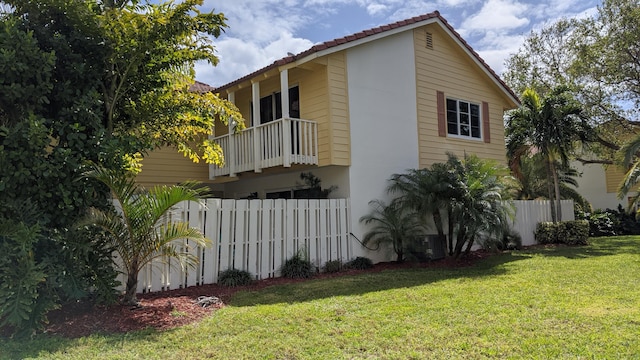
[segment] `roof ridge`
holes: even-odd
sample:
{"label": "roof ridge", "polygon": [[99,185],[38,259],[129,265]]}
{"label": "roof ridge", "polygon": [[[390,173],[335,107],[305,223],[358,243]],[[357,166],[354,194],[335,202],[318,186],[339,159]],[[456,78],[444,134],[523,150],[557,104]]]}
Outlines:
{"label": "roof ridge", "polygon": [[228,88],[268,71],[276,67],[291,63],[300,58],[334,47],[350,42],[385,32],[431,19],[437,18],[485,68],[514,99],[518,102],[518,97],[509,87],[466,41],[460,35],[436,9],[435,11],[406,19],[368,29],[352,34],[319,43],[314,45],[310,48],[297,54],[287,56],[277,60],[270,64],[215,89],[218,90]]}

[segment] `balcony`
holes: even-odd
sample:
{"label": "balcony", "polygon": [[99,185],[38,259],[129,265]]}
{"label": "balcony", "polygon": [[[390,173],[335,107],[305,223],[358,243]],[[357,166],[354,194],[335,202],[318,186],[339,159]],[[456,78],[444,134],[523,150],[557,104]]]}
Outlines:
{"label": "balcony", "polygon": [[317,123],[313,121],[288,118],[283,118],[246,129],[236,134],[228,134],[213,138],[213,141],[220,145],[224,153],[225,163],[222,167],[210,166],[210,178],[227,175],[234,176],[238,173],[250,171],[259,172],[263,169],[281,166],[289,167],[293,164],[318,165],[318,136]]}

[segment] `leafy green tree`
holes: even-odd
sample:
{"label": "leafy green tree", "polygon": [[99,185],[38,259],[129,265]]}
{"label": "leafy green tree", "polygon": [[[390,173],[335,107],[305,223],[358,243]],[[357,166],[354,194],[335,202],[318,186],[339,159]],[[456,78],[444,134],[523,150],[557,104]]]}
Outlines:
{"label": "leafy green tree", "polygon": [[199,0],[142,4],[138,1],[106,0],[73,1],[65,0],[5,0],[0,15],[0,126],[0,219],[30,227],[32,223],[17,215],[8,204],[28,203],[38,210],[37,221],[41,234],[32,249],[36,265],[45,275],[47,288],[56,291],[38,293],[39,300],[65,301],[88,295],[91,289],[113,286],[111,274],[102,264],[111,257],[94,235],[82,235],[71,230],[74,223],[92,207],[106,210],[107,204],[107,187],[84,176],[87,161],[97,163],[115,171],[123,171],[135,164],[132,160],[160,146],[173,146],[190,158],[215,163],[223,162],[221,151],[206,140],[216,117],[225,122],[232,117],[242,123],[236,108],[211,93],[202,94],[188,91],[194,79],[194,62],[201,61],[217,62],[210,38],[219,35],[225,26],[223,14],[199,12]]}
{"label": "leafy green tree", "polygon": [[146,191],[137,186],[133,177],[116,171],[96,167],[86,175],[98,180],[110,189],[118,211],[105,211],[94,209],[82,223],[95,225],[107,232],[115,252],[119,255],[122,267],[127,276],[127,280],[123,302],[129,304],[137,304],[136,295],[139,271],[154,260],[162,261],[171,258],[176,259],[183,268],[195,266],[198,260],[188,249],[183,249],[183,244],[179,244],[174,240],[183,239],[190,240],[190,244],[203,247],[209,245],[209,241],[198,229],[192,228],[185,222],[167,222],[166,215],[174,206],[183,201],[199,201],[199,191],[185,186],[159,186]]}
{"label": "leafy green tree", "polygon": [[426,235],[425,229],[417,214],[406,207],[402,206],[399,201],[392,201],[389,205],[380,200],[373,200],[368,204],[373,208],[370,213],[360,218],[360,222],[372,226],[365,234],[362,241],[364,245],[372,244],[381,245],[390,245],[396,255],[396,262],[400,262],[404,261],[406,249],[417,239]]}
{"label": "leafy green tree", "polygon": [[551,214],[554,222],[561,220],[560,186],[558,165],[567,169],[570,156],[574,151],[578,141],[587,141],[591,135],[591,127],[582,114],[582,107],[574,100],[566,87],[559,87],[552,90],[548,97],[542,98],[533,89],[528,89],[522,94],[522,106],[508,114],[506,124],[507,153],[512,165],[519,163],[519,157],[532,152],[540,152],[544,160],[547,175],[548,197],[551,201]]}
{"label": "leafy green tree", "polygon": [[584,115],[595,125],[615,124],[611,126],[594,126],[589,144],[582,153],[575,154],[575,158],[584,163],[597,163],[608,164],[619,163],[620,158],[616,154],[628,140],[628,134],[633,127],[631,123],[637,119],[637,111],[640,100],[640,67],[636,48],[640,40],[640,3],[636,0],[604,0],[593,17],[568,19],[562,19],[530,34],[521,48],[507,60],[503,76],[508,85],[520,94],[527,88],[532,88],[543,97],[548,96],[557,86],[568,86],[582,106]]}
{"label": "leafy green tree", "polygon": [[217,116],[224,122],[232,117],[241,122],[241,117],[234,106],[212,94],[187,91],[194,78],[194,62],[199,61],[217,62],[209,37],[219,35],[225,25],[223,14],[202,13],[197,9],[201,1],[191,0],[179,3],[141,4],[134,1],[7,0],[13,11],[0,14],[0,42],[5,50],[0,56],[0,145],[0,199],[32,199],[43,212],[44,227],[66,228],[90,206],[96,206],[106,198],[101,187],[80,178],[87,160],[112,168],[129,168],[134,158],[160,146],[171,145],[195,161],[202,159],[211,163],[223,163],[223,153],[207,139]]}

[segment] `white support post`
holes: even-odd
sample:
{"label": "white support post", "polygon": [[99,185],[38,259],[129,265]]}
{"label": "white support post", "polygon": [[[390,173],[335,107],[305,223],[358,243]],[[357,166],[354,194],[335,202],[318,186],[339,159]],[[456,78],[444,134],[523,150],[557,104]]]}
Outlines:
{"label": "white support post", "polygon": [[291,167],[291,154],[292,150],[291,141],[292,141],[291,136],[291,129],[292,123],[289,118],[283,118],[282,129],[283,134],[282,135],[282,145],[283,167]]}
{"label": "white support post", "polygon": [[281,100],[282,116],[283,120],[282,127],[282,145],[283,167],[291,167],[291,123],[290,118],[289,97],[288,70],[285,69],[280,72]]}
{"label": "white support post", "polygon": [[[234,120],[229,121],[228,128],[229,140],[227,154],[224,154],[227,163],[229,167],[229,177],[235,177],[236,175],[235,170],[236,156],[235,135],[234,130],[235,132]],[[228,95],[228,101],[235,105],[235,92],[230,92]]]}
{"label": "white support post", "polygon": [[252,90],[253,112],[253,130],[254,153],[254,171],[258,173],[262,172],[261,165],[261,157],[262,149],[259,129],[258,128],[260,121],[260,88],[259,81],[254,81],[256,82],[252,82]]}
{"label": "white support post", "polygon": [[282,118],[287,119],[290,117],[289,98],[289,94],[288,87],[289,89],[288,78],[288,71],[289,70],[285,69],[280,72],[281,101]]}

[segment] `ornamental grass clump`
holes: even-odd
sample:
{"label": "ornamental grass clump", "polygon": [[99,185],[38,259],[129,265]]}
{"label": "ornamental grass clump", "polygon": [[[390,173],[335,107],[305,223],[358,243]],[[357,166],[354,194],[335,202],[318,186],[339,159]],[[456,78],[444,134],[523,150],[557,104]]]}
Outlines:
{"label": "ornamental grass clump", "polygon": [[373,263],[371,259],[364,257],[360,257],[360,256],[346,263],[344,267],[349,269],[362,270],[368,269],[372,267],[373,267]]}
{"label": "ornamental grass clump", "polygon": [[343,265],[341,260],[331,260],[326,262],[323,268],[323,272],[328,273],[335,273],[339,272],[343,269]]}
{"label": "ornamental grass clump", "polygon": [[221,272],[218,279],[218,284],[223,286],[232,287],[250,285],[253,281],[253,277],[249,271],[231,268]]}
{"label": "ornamental grass clump", "polygon": [[292,278],[309,278],[314,275],[315,271],[314,267],[308,259],[300,252],[299,252],[284,262],[281,268],[281,273],[283,277]]}

